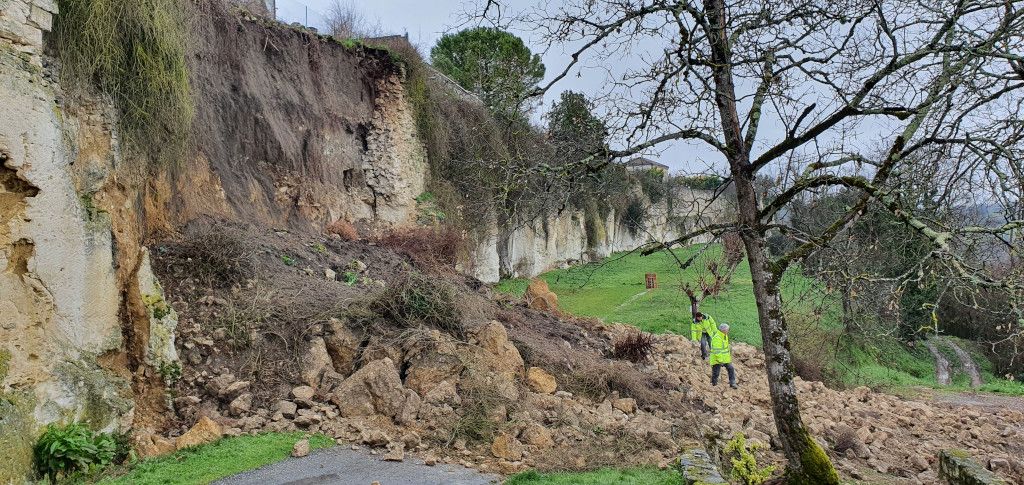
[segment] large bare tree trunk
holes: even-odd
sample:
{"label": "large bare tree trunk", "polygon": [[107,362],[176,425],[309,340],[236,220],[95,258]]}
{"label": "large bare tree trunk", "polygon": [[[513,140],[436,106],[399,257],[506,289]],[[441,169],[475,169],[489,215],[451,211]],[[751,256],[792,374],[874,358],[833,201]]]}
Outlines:
{"label": "large bare tree trunk", "polygon": [[739,217],[744,229],[741,233],[745,244],[751,271],[765,355],[769,388],[775,421],[781,443],[788,461],[787,482],[797,484],[839,484],[838,476],[828,457],[810,435],[801,418],[794,379],[795,374],[788,337],[788,331],[782,307],[778,275],[769,268],[764,235],[758,217],[756,194],[751,180],[737,178],[736,185],[740,212]]}
{"label": "large bare tree trunk", "polygon": [[712,28],[710,35],[716,101],[726,142],[730,167],[737,194],[738,217],[751,271],[766,361],[769,388],[777,430],[788,462],[787,483],[826,485],[839,483],[838,476],[829,458],[809,434],[801,418],[794,379],[794,371],[779,287],[779,276],[771,269],[765,242],[766,231],[760,219],[757,196],[750,160],[750,149],[742,133],[742,124],[736,102],[735,87],[731,68],[732,56],[726,24],[724,0],[704,0],[705,9]]}

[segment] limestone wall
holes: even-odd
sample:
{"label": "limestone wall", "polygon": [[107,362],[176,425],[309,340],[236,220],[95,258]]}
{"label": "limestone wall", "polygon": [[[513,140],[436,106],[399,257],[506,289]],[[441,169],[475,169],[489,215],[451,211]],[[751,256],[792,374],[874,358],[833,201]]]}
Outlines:
{"label": "limestone wall", "polygon": [[[600,259],[617,252],[634,250],[649,243],[669,241],[698,226],[723,218],[724,202],[711,191],[680,189],[673,196],[673,202],[661,201],[657,204],[648,204],[643,228],[633,233],[622,220],[621,215],[612,210],[602,221],[595,221],[596,230],[588,242],[585,214],[580,211],[569,211],[541,220],[518,224],[509,228],[490,227],[484,234],[476,234],[471,238],[477,242],[464,269],[483,282],[495,282],[504,277],[531,277],[560,266]],[[706,240],[698,237],[693,242]]]}
{"label": "limestone wall", "polygon": [[67,142],[73,120],[67,120],[57,100],[57,87],[42,65],[42,34],[49,29],[57,7],[53,0],[0,0],[0,105],[5,109],[0,121],[0,484],[22,479],[31,463],[31,445],[40,424],[63,420],[89,420],[97,427],[111,429],[131,419],[131,392],[128,383],[109,358],[122,347],[119,288],[110,219],[90,212],[94,207],[77,192],[81,181],[70,167],[76,155]]}

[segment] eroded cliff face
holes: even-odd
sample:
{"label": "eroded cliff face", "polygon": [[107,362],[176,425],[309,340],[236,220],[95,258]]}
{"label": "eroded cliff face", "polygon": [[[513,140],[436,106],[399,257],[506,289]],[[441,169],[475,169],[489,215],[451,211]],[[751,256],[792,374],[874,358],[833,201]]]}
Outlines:
{"label": "eroded cliff face", "polygon": [[172,231],[196,217],[209,216],[277,226],[318,231],[333,220],[344,219],[371,231],[415,221],[415,197],[423,192],[428,170],[424,151],[417,140],[412,110],[404,98],[401,68],[385,51],[341,44],[306,31],[271,23],[264,19],[228,10],[219,2],[201,2],[193,23],[188,61],[197,112],[194,128],[195,155],[184,170],[170,171],[152,184],[147,216],[152,229]]}
{"label": "eroded cliff face", "polygon": [[423,192],[427,173],[424,151],[416,140],[414,119],[404,97],[400,67],[384,52],[342,45],[311,34],[230,11],[219,2],[201,2],[190,33],[189,66],[197,110],[192,149],[186,160],[150,173],[141,168],[146,162],[121,150],[116,111],[98,95],[67,98],[45,53],[43,38],[58,11],[54,0],[0,0],[0,105],[6,107],[0,121],[0,483],[21,482],[31,471],[31,447],[42,426],[52,422],[86,421],[99,430],[158,429],[169,399],[164,386],[178,372],[174,338],[177,319],[151,269],[146,242],[173,234],[194,219],[209,217],[316,232],[338,218],[358,223],[367,233],[415,221],[415,197]]}

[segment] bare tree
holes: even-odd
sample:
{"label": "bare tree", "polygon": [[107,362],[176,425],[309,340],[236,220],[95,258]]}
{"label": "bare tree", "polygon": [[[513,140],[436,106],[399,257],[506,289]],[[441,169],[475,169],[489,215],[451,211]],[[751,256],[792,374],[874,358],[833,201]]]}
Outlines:
{"label": "bare tree", "polygon": [[[571,53],[569,62],[539,89],[546,92],[569,75],[583,75],[583,67],[603,67],[610,75],[605,95],[622,148],[611,152],[612,157],[636,153],[667,142],[699,143],[718,153],[728,167],[727,176],[736,193],[735,220],[704,226],[650,251],[685,243],[697,236],[735,231],[741,235],[750,264],[776,425],[787,461],[789,483],[838,483],[838,477],[826,454],[810,435],[800,416],[788,333],[779,286],[784,271],[830,241],[872,205],[886,211],[933,244],[928,257],[951,274],[976,286],[1007,287],[1013,284],[964,259],[958,249],[979,238],[1001,240],[1019,255],[1019,240],[1009,235],[1024,225],[1018,214],[990,224],[945,224],[921,216],[903,195],[908,173],[919,160],[938,162],[953,184],[972,184],[974,195],[1008,207],[1018,207],[1024,179],[1021,163],[1021,90],[1024,86],[1024,57],[1020,56],[1024,25],[1023,0],[574,0],[515,14],[503,0],[486,0],[480,10],[484,20],[532,31],[550,47],[561,45]],[[780,215],[803,194],[842,187],[857,193],[852,203],[815,235],[794,231]],[[799,243],[780,257],[770,256],[765,245],[773,230],[787,234]],[[772,192],[758,192],[756,180],[767,177],[780,181]],[[594,155],[579,162],[591,167],[608,162]],[[642,60],[642,66],[623,70],[621,59]]]}
{"label": "bare tree", "polygon": [[383,28],[379,19],[371,19],[361,12],[355,4],[349,1],[333,0],[325,15],[325,21],[327,30],[332,36],[343,39],[356,38],[367,38],[382,35]]}

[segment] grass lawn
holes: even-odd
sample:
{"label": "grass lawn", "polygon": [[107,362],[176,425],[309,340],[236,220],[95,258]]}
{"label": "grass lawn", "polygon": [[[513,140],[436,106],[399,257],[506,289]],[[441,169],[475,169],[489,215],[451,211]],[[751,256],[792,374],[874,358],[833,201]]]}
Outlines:
{"label": "grass lawn", "polygon": [[[97,483],[104,484],[145,485],[170,484],[203,484],[283,460],[290,456],[293,445],[305,435],[300,432],[290,433],[270,433],[226,438],[211,444],[177,452],[167,456],[142,461],[133,465],[121,475],[101,477]],[[309,438],[312,450],[334,446],[334,441],[325,435],[314,435]]]}
{"label": "grass lawn", "polygon": [[573,472],[539,473],[535,471],[529,471],[512,476],[506,481],[506,485],[676,485],[680,483],[682,478],[679,472],[674,469],[661,470],[654,468],[635,468],[637,469],[615,470],[606,469],[587,472]]}
{"label": "grass lawn", "polygon": [[[660,333],[669,332],[689,336],[690,315],[689,302],[681,287],[683,282],[697,282],[698,268],[703,264],[700,258],[686,270],[680,270],[676,261],[668,252],[660,252],[644,257],[637,253],[619,253],[601,262],[548,272],[541,276],[558,296],[560,308],[578,315],[596,317],[608,322],[618,322],[630,324],[649,332]],[[762,343],[749,267],[745,260],[739,265],[728,287],[721,295],[703,301],[701,311],[714,317],[718,323],[729,323],[731,339],[760,347]],[[800,275],[798,271],[791,271],[783,280],[784,299],[789,301],[816,285],[814,281]],[[503,280],[497,287],[498,291],[522,296],[529,279]],[[644,275],[649,272],[657,273],[659,288],[646,291]],[[674,250],[682,261],[693,255],[697,246]],[[716,247],[708,250],[707,255],[716,256],[721,250]]]}
{"label": "grass lawn", "polygon": [[[685,270],[680,270],[675,258],[665,251],[646,256],[635,253],[618,253],[600,262],[547,272],[540,276],[559,297],[559,307],[577,315],[596,317],[608,322],[628,323],[648,332],[661,333],[669,332],[689,336],[689,302],[681,290],[681,283],[698,281],[698,267],[704,264],[701,258]],[[933,358],[923,343],[911,348],[889,337],[881,337],[875,341],[860,343],[842,351],[833,362],[841,383],[848,386],[866,385],[877,388],[939,387],[935,379]],[[720,323],[729,323],[731,339],[761,347],[761,337],[748,263],[744,261],[737,269],[727,289],[722,294],[702,302],[701,310],[711,315]],[[822,300],[818,281],[800,274],[798,268],[793,268],[782,281],[783,303],[791,325],[791,335],[795,343],[801,336],[798,324],[811,325],[813,331],[838,329],[841,311],[838,304],[826,298],[820,307],[820,318],[806,318],[814,310],[811,300]],[[985,383],[980,391],[1024,395],[1024,383],[1010,381],[993,376],[991,363],[973,341],[956,341],[975,357]],[[524,294],[529,279],[513,279],[500,282],[496,287],[498,291],[518,296]],[[966,375],[955,375],[952,386],[941,388],[949,390],[970,390]],[[644,274],[650,272],[657,273],[659,288],[645,291]],[[695,253],[698,246],[674,250],[679,259],[685,260]],[[717,256],[720,248],[709,249],[707,256]],[[960,360],[949,352],[955,370]]]}

